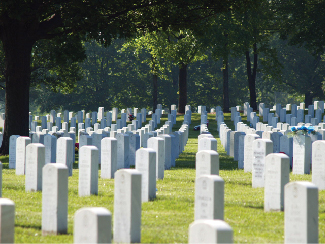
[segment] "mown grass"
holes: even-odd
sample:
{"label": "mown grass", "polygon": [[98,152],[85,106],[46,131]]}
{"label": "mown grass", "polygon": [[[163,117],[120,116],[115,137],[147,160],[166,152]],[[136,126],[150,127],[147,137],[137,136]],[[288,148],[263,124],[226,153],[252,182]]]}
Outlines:
{"label": "mown grass", "polygon": [[[191,128],[188,142],[184,151],[177,160],[175,167],[165,172],[165,179],[157,181],[157,197],[154,201],[142,204],[142,235],[141,242],[146,243],[186,243],[188,236],[188,225],[194,221],[194,192],[195,170],[195,155],[197,151],[197,137],[200,132],[192,130],[193,126],[199,124],[200,118],[199,114],[193,114]],[[284,212],[265,213],[263,207],[264,192],[262,188],[251,188],[251,174],[237,169],[237,162],[227,155],[218,138],[218,150],[220,157],[220,176],[225,180],[225,221],[231,225],[234,231],[234,242],[239,243],[260,243],[283,242],[284,238]],[[114,198],[114,180],[99,179],[99,194],[95,196],[83,197],[78,197],[78,168],[76,163],[74,167],[73,176],[69,178],[69,198],[68,235],[42,236],[41,229],[41,192],[25,193],[25,176],[15,176],[15,170],[8,170],[8,157],[0,157],[3,164],[3,197],[10,198],[15,202],[16,208],[15,233],[15,243],[64,243],[73,242],[73,217],[75,212],[82,207],[96,206],[105,207],[114,214],[114,208],[113,204]],[[324,231],[325,223],[325,196],[324,191],[319,191],[319,242],[325,242],[325,235]],[[209,115],[209,130],[214,136],[218,137],[214,115]],[[311,181],[311,175],[296,176],[291,174],[290,181],[302,180]],[[225,122],[233,129],[229,114],[225,114]],[[180,128],[183,116],[179,116],[177,124],[174,129]],[[166,120],[164,116],[162,123]]]}

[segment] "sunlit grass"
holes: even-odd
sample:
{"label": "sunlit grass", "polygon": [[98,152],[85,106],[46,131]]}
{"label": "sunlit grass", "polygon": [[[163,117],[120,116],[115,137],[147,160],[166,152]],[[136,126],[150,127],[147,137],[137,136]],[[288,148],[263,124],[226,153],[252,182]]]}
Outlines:
{"label": "sunlit grass", "polygon": [[[170,170],[165,171],[165,179],[157,181],[157,197],[154,201],[142,204],[142,233],[141,243],[188,243],[188,225],[194,221],[194,193],[195,171],[195,155],[197,151],[197,137],[200,133],[191,129],[200,123],[200,118],[199,114],[193,114],[189,139],[184,151],[177,160],[176,166]],[[284,242],[284,212],[265,213],[263,208],[264,188],[251,188],[251,174],[237,169],[237,162],[227,155],[218,138],[218,152],[220,157],[220,176],[225,180],[225,221],[229,223],[234,231],[234,241],[238,243],[257,243]],[[73,242],[73,215],[79,208],[93,206],[106,208],[114,214],[114,180],[103,179],[99,178],[99,194],[95,196],[83,197],[78,197],[78,168],[76,163],[74,167],[73,176],[69,178],[68,229],[68,235],[50,236],[42,237],[41,228],[41,192],[25,193],[25,176],[15,176],[15,171],[8,169],[8,157],[0,157],[3,164],[3,197],[12,199],[16,205],[15,236],[15,243],[62,243]],[[325,242],[325,234],[322,230],[325,226],[325,196],[324,191],[319,191],[319,242]],[[213,115],[209,115],[209,130],[217,139],[218,135],[217,125]],[[311,175],[298,176],[290,174],[290,181],[302,180],[311,181]],[[230,114],[225,114],[225,122],[234,130],[233,124],[230,120]],[[182,121],[182,116],[178,116],[177,123],[174,129],[180,128]],[[167,118],[163,117],[161,125]]]}

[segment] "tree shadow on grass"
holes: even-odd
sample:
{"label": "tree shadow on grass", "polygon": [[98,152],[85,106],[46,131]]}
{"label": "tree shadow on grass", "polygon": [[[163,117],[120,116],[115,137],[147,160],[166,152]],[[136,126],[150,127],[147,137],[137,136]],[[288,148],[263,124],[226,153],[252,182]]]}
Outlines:
{"label": "tree shadow on grass", "polygon": [[25,229],[26,228],[34,229],[36,230],[40,230],[42,229],[41,225],[31,224],[15,224],[15,227],[20,227]]}

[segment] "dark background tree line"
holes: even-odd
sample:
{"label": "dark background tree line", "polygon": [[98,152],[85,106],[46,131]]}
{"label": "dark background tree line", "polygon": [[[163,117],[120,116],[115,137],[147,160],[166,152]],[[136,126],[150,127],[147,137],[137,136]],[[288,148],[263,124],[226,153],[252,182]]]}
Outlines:
{"label": "dark background tree line", "polygon": [[0,79],[5,97],[6,124],[1,152],[8,153],[8,137],[13,134],[28,135],[28,112],[31,108],[41,111],[47,111],[51,109],[88,110],[96,110],[98,106],[111,107],[141,107],[154,108],[158,102],[168,107],[172,104],[178,104],[179,112],[184,112],[184,105],[188,103],[195,107],[201,104],[211,107],[222,104],[224,111],[228,111],[230,107],[248,101],[255,110],[259,101],[263,101],[271,105],[274,101],[274,92],[283,91],[289,93],[287,97],[298,100],[305,99],[306,105],[310,104],[313,99],[323,99],[324,64],[323,55],[325,20],[322,13],[324,2],[313,0],[287,1],[245,0],[239,1],[203,0],[189,1],[157,0],[153,1],[137,0],[96,1],[88,2],[58,0],[50,2],[33,0],[29,1],[0,1],[0,39],[2,46],[0,53]]}

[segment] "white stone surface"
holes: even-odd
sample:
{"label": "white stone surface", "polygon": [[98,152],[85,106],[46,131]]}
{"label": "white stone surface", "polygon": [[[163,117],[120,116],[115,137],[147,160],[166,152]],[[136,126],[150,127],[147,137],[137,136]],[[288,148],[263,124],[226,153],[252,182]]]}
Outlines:
{"label": "white stone surface", "polygon": [[97,147],[93,146],[84,146],[80,148],[79,173],[79,186],[78,188],[79,196],[87,196],[93,194],[97,195],[98,193],[98,155],[99,153]]}
{"label": "white stone surface", "polygon": [[226,221],[221,220],[217,220],[199,219],[201,220],[196,220],[192,223],[189,225],[188,243],[198,244],[201,243],[233,243],[233,231],[230,225],[225,222]]}
{"label": "white stone surface", "polygon": [[72,138],[64,137],[60,137],[57,141],[56,161],[56,163],[61,163],[67,165],[67,166],[69,170],[69,176],[72,176],[73,162],[73,154],[75,149],[73,144],[73,140]]}
{"label": "white stone surface", "polygon": [[112,225],[112,215],[110,211],[105,208],[101,207],[85,207],[87,208],[82,208],[77,211],[74,216],[74,232],[73,230],[74,243],[111,243],[112,235],[111,227]]}
{"label": "white stone surface", "polygon": [[45,164],[45,147],[43,144],[37,143],[32,143],[26,146],[26,162],[25,175],[26,173],[25,182],[25,188],[26,192],[30,191],[32,192],[37,191],[41,191],[42,189],[42,169]]}
{"label": "white stone surface", "polygon": [[122,169],[115,172],[114,201],[114,241],[117,242],[129,243],[134,242],[141,243],[141,182],[142,174],[138,171],[134,169]]}
{"label": "white stone surface", "polygon": [[216,151],[210,150],[203,150],[196,153],[196,178],[197,178],[203,175],[219,175],[219,155]]}
{"label": "white stone surface", "polygon": [[110,179],[114,178],[114,175],[117,169],[117,139],[111,137],[107,137],[102,139],[101,144],[101,178],[108,179]]}
{"label": "white stone surface", "polygon": [[308,136],[300,135],[298,136],[294,136],[293,139],[293,164],[292,173],[295,174],[308,174],[310,173],[311,161],[311,138]]}
{"label": "white stone surface", "polygon": [[25,173],[26,155],[26,146],[31,143],[31,139],[29,137],[21,136],[17,138],[16,143],[16,175],[24,175]]}
{"label": "white stone surface", "polygon": [[0,198],[0,237],[1,243],[14,243],[15,217],[15,203],[11,200],[7,198]]}
{"label": "white stone surface", "polygon": [[142,192],[141,194],[142,198],[142,202],[147,202],[154,199],[156,196],[156,151],[150,148],[142,148],[137,150],[136,155],[136,170],[137,170],[142,173],[142,182],[141,184],[142,188]]}
{"label": "white stone surface", "polygon": [[279,211],[283,210],[284,202],[284,186],[289,182],[290,164],[290,160],[288,156],[284,154],[280,153],[270,153],[265,158],[265,174],[264,197],[264,212],[275,211]]}
{"label": "white stone surface", "polygon": [[313,184],[309,182],[290,182],[285,187],[285,198],[284,207],[285,205],[284,221],[285,225],[284,232],[285,235],[284,240],[285,243],[318,243],[318,188]]}
{"label": "white stone surface", "polygon": [[220,176],[216,175],[202,175],[196,179],[195,184],[195,201],[194,206],[195,206],[194,210],[195,220],[202,219],[224,219],[224,180]]}
{"label": "white stone surface", "polygon": [[156,151],[156,178],[158,179],[162,179],[164,178],[165,160],[164,141],[165,140],[159,137],[152,137],[148,139],[148,148],[150,148]]}
{"label": "white stone surface", "polygon": [[318,140],[320,141],[315,141],[312,145],[312,183],[316,185],[320,191],[325,189],[325,140]]}
{"label": "white stone surface", "polygon": [[68,169],[66,165],[60,164],[51,163],[45,165],[42,170],[43,174],[42,189],[42,235],[49,235],[66,234],[68,229]]}

